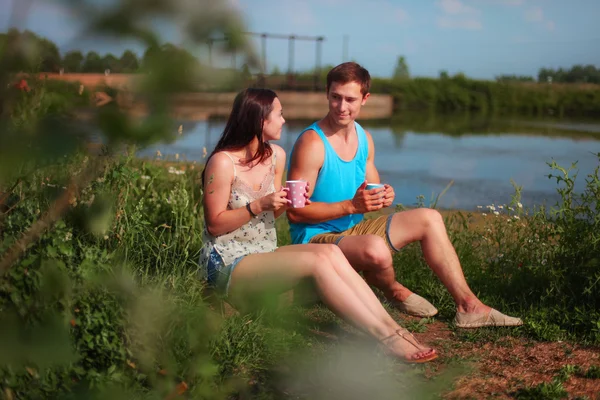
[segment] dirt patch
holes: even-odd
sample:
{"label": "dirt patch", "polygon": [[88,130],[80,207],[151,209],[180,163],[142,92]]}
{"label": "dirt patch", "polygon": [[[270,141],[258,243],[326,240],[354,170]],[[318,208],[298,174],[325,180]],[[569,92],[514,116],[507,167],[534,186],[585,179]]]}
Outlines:
{"label": "dirt patch", "polygon": [[[447,324],[437,321],[427,326],[427,331],[416,335],[421,341],[435,346],[440,350],[441,356],[439,362],[442,367],[449,360],[459,360],[472,363],[473,371],[455,382],[454,389],[446,393],[445,398],[452,399],[493,398],[513,398],[518,389],[536,386],[542,383],[551,383],[559,374],[562,368],[568,365],[579,367],[584,372],[593,366],[600,367],[600,347],[587,347],[565,342],[535,342],[522,338],[504,337],[499,339],[494,343],[468,342],[460,341]],[[590,399],[600,399],[600,379],[590,379],[573,374],[562,385],[571,398],[586,396]]]}

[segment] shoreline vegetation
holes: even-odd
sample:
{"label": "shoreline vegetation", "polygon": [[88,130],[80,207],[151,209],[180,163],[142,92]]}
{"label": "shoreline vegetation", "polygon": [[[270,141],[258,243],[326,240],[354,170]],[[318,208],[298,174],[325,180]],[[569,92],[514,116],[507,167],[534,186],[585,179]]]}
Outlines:
{"label": "shoreline vegetation", "polygon": [[[472,79],[461,73],[451,76],[442,70],[438,77],[411,77],[405,58],[400,56],[392,77],[372,77],[372,94],[389,95],[393,98],[393,112],[422,111],[440,113],[464,112],[496,116],[507,115],[573,117],[600,117],[600,69],[590,65],[556,70],[541,68],[537,78],[506,75],[500,76],[493,80]],[[283,74],[277,67],[269,73],[264,73],[247,63],[238,68],[214,68],[201,62],[187,50],[168,43],[148,48],[141,57],[128,49],[119,57],[109,53],[104,55],[91,51],[85,54],[77,49],[62,55],[54,43],[29,31],[11,30],[0,35],[0,47],[7,50],[5,70],[13,73],[86,74],[108,73],[113,77],[122,74],[141,76],[150,71],[152,63],[158,59],[164,59],[177,64],[183,75],[169,78],[173,90],[189,92],[235,93],[247,86],[268,87],[278,91],[307,92],[311,91],[324,92],[325,77],[330,65],[317,70]],[[18,43],[26,43],[41,52],[36,60],[19,50]],[[112,87],[113,92],[120,89]]]}
{"label": "shoreline vegetation", "polygon": [[[520,315],[527,322],[523,328],[464,332],[452,327],[453,303],[448,293],[426,266],[419,246],[409,246],[394,257],[394,266],[401,281],[436,304],[441,313],[437,318],[421,320],[393,314],[412,330],[444,349],[438,365],[414,370],[409,380],[392,378],[405,373],[403,367],[372,352],[361,335],[303,294],[270,298],[262,311],[243,316],[218,301],[205,290],[197,260],[203,219],[199,181],[202,165],[162,160],[141,160],[128,156],[114,156],[91,182],[72,201],[63,219],[39,238],[7,274],[0,289],[1,307],[33,318],[56,309],[65,319],[63,325],[41,325],[39,333],[73,344],[73,351],[50,362],[45,358],[54,342],[37,343],[23,369],[0,369],[6,388],[23,397],[42,397],[80,391],[90,383],[102,391],[125,382],[129,398],[141,398],[149,381],[199,397],[205,390],[279,398],[298,394],[285,378],[294,376],[310,390],[320,390],[309,371],[324,367],[320,362],[338,352],[376,364],[372,372],[396,389],[439,395],[451,393],[461,376],[461,386],[475,385],[473,372],[494,362],[483,354],[468,349],[471,342],[489,347],[499,340],[518,348],[542,349],[543,342],[564,342],[581,361],[569,368],[574,358],[554,354],[558,367],[565,374],[554,389],[576,394],[594,393],[594,386],[566,385],[570,379],[587,379],[588,384],[600,385],[598,348],[600,337],[595,324],[600,318],[600,294],[595,283],[600,273],[597,260],[598,244],[593,239],[600,227],[595,203],[598,198],[598,168],[586,178],[591,182],[582,196],[557,188],[564,197],[557,215],[520,203],[520,187],[506,205],[488,205],[477,212],[441,211],[469,282],[485,301]],[[0,254],[66,189],[73,173],[92,160],[80,155],[39,170],[29,179],[20,183],[6,198],[0,244]],[[544,379],[528,377],[514,382],[502,381],[507,391],[533,392],[545,389]],[[24,349],[7,337],[0,349],[13,363],[22,358],[8,349]],[[291,243],[284,216],[277,220],[278,245]],[[567,189],[572,184],[556,165],[550,171],[565,179]],[[192,374],[198,363],[208,375]],[[48,302],[48,285],[52,285],[52,302]],[[345,371],[342,379],[350,379],[351,371]],[[107,270],[103,263],[116,266]]]}

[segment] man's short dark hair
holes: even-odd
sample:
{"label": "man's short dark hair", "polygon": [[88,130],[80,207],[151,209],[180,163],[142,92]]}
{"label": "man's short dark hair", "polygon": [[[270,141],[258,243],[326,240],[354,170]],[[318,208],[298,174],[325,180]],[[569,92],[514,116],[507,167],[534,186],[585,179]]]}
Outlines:
{"label": "man's short dark hair", "polygon": [[339,65],[330,70],[327,76],[327,93],[334,82],[344,84],[352,82],[356,82],[361,85],[361,94],[364,96],[369,93],[371,81],[370,75],[368,71],[356,62],[346,62]]}

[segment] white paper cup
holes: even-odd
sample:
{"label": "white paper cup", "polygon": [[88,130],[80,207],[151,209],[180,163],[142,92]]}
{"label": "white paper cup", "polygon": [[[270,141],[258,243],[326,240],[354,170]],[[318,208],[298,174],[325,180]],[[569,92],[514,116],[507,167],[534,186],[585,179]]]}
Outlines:
{"label": "white paper cup", "polygon": [[287,198],[291,201],[290,208],[300,208],[304,207],[306,203],[306,199],[305,195],[306,191],[307,181],[297,180],[290,180],[286,182],[286,188],[288,188]]}
{"label": "white paper cup", "polygon": [[378,188],[383,188],[384,186],[384,184],[374,183],[368,183],[365,188],[365,190],[370,190]]}

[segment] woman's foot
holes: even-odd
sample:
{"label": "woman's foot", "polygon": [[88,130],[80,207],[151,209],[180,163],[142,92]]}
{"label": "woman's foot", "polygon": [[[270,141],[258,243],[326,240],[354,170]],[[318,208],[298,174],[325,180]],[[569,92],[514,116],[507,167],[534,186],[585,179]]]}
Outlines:
{"label": "woman's foot", "polygon": [[435,349],[422,346],[408,330],[404,328],[400,328],[395,333],[380,340],[380,342],[384,345],[387,352],[399,358],[406,363],[423,363],[431,361],[438,357],[438,355]]}

